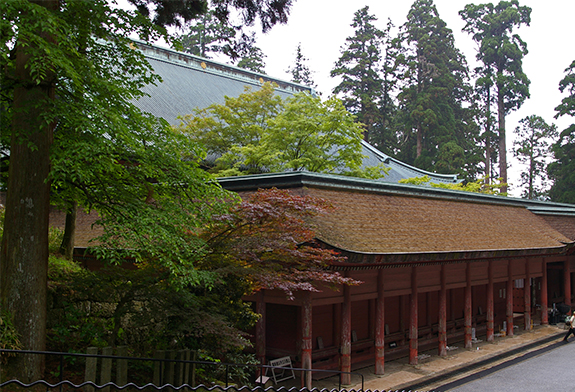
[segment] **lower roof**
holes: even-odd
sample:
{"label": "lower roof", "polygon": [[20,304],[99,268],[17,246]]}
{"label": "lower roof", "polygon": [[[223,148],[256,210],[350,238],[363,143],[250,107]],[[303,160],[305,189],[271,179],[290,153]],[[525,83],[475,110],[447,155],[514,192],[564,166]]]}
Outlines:
{"label": "lower roof", "polygon": [[387,259],[406,260],[420,260],[422,254],[433,255],[437,259],[468,258],[470,254],[483,258],[497,254],[503,257],[514,255],[543,254],[554,254],[563,252],[574,245],[573,240],[553,228],[543,217],[532,212],[529,207],[534,205],[540,209],[543,204],[565,213],[565,217],[575,213],[575,205],[551,203],[534,203],[519,199],[408,185],[383,183],[376,181],[313,173],[299,172],[225,178],[219,179],[222,186],[228,190],[245,191],[269,187],[296,188],[307,194],[329,200],[335,207],[335,211],[317,218],[317,238],[329,246],[354,254],[395,256]]}

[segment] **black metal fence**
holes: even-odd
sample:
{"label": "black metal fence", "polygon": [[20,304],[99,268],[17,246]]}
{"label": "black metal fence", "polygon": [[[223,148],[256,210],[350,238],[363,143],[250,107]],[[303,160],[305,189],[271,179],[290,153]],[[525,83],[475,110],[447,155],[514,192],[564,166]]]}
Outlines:
{"label": "black metal fence", "polygon": [[[245,364],[214,362],[173,358],[145,358],[116,355],[101,355],[90,353],[69,353],[42,351],[0,349],[0,361],[4,360],[6,355],[35,355],[54,356],[58,357],[57,364],[52,365],[53,369],[48,369],[49,373],[55,376],[53,381],[41,379],[28,384],[16,379],[0,380],[0,390],[4,391],[4,387],[12,386],[18,388],[16,390],[26,390],[36,388],[46,388],[46,391],[74,391],[93,392],[102,390],[106,392],[115,390],[138,391],[142,390],[151,391],[226,391],[230,390],[239,391],[309,391],[308,388],[289,387],[277,385],[267,387],[263,384],[257,384],[255,375],[263,375],[268,371],[285,370],[285,367],[256,364]],[[74,384],[66,373],[66,361],[75,362],[78,358],[82,358],[86,361],[108,360],[111,368],[111,359],[123,363],[127,371],[126,362],[155,363],[156,381],[139,384],[132,382],[123,381],[96,383],[95,378]],[[194,368],[198,366],[208,367],[213,366],[223,370],[224,378],[221,383],[210,385],[200,384],[196,386],[194,381],[190,382],[188,378],[182,378],[176,383],[168,382],[164,379],[165,369],[178,365],[183,368],[189,366]],[[321,391],[345,391],[369,392],[364,390],[364,376],[357,372],[343,372],[334,370],[291,368],[289,369],[298,372],[305,372],[322,373],[326,376],[338,376],[338,388],[328,389],[324,387]],[[230,376],[232,369],[250,369],[254,376],[252,381],[246,385],[231,384],[233,381]],[[361,379],[361,389],[342,389],[341,378],[344,373]],[[316,388],[312,388],[311,391],[320,391]]]}

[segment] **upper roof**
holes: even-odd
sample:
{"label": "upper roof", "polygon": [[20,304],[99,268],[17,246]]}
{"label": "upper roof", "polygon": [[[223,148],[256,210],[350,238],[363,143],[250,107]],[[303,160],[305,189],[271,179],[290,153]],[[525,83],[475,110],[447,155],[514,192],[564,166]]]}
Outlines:
{"label": "upper roof", "polygon": [[[155,72],[162,78],[162,83],[146,86],[143,91],[149,95],[137,100],[136,105],[142,110],[164,119],[174,126],[180,124],[179,116],[190,114],[197,108],[204,108],[214,104],[225,104],[225,96],[236,97],[245,91],[246,86],[257,89],[265,82],[277,83],[276,93],[285,99],[297,92],[307,92],[315,94],[312,88],[200,57],[168,49],[136,42]],[[453,183],[458,181],[456,175],[437,174],[425,171],[406,164],[381,152],[366,142],[362,142],[362,153],[365,157],[363,163],[367,167],[383,163],[391,169],[382,181],[397,182],[401,179],[416,177],[429,176],[432,183],[443,182]]]}
{"label": "upper roof", "polygon": [[410,185],[396,184],[339,176],[300,172],[225,178],[219,180],[223,187],[230,190],[241,191],[272,187],[303,189],[305,193],[326,199],[336,207],[335,211],[317,219],[317,238],[326,244],[356,256],[350,258],[351,262],[366,263],[366,255],[374,264],[384,261],[393,262],[467,259],[471,258],[519,256],[534,254],[554,254],[563,252],[574,245],[572,240],[549,225],[542,217],[533,212],[545,205],[564,212],[565,216],[575,216],[575,205],[554,203],[532,202],[519,199]]}

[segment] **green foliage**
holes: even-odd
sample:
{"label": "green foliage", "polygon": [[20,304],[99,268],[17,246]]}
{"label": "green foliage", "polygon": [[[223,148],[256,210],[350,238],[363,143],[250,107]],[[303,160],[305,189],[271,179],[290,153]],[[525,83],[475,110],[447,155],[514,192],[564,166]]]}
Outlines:
{"label": "green foliage", "polygon": [[231,49],[231,43],[236,35],[236,30],[222,22],[216,17],[214,11],[210,10],[188,25],[189,32],[182,34],[179,38],[184,51],[195,55],[207,58],[212,58],[211,54],[224,53],[229,53]]}
{"label": "green foliage", "polygon": [[[575,204],[575,123],[574,123],[561,132],[557,141],[551,148],[556,162],[550,163],[547,170],[549,176],[553,183],[549,192],[549,196],[553,201],[571,203]],[[568,115],[575,119],[575,61],[573,61],[565,71],[566,75],[561,81],[559,85],[560,91],[569,94],[561,100],[561,104],[556,107],[556,117]]]}
{"label": "green foliage", "polygon": [[48,237],[49,251],[52,255],[53,254],[58,252],[62,241],[63,235],[63,230],[57,227],[50,226],[52,227],[49,227]]}
{"label": "green foliage", "polygon": [[431,183],[430,177],[426,175],[422,177],[417,177],[399,180],[399,183],[409,184],[421,186],[430,186],[436,188],[448,189],[453,190],[488,194],[492,195],[507,196],[507,194],[501,191],[502,188],[507,187],[507,184],[501,182],[500,178],[498,184],[487,182],[485,177],[472,182],[460,183]]}
{"label": "green foliage", "polygon": [[399,180],[399,183],[406,184],[416,185],[421,186],[429,185],[431,180],[431,178],[427,175],[420,177],[415,177],[404,179]]}
{"label": "green foliage", "polygon": [[[203,152],[169,129],[165,123],[140,112],[133,102],[143,95],[143,86],[160,81],[140,51],[135,50],[131,37],[152,43],[162,36],[170,43],[164,27],[189,20],[205,10],[206,1],[132,0],[140,12],[118,9],[116,3],[104,0],[82,1],[17,1],[2,2],[2,18],[0,22],[0,108],[2,112],[0,148],[4,156],[10,155],[10,174],[8,190],[8,209],[3,235],[1,290],[3,307],[10,309],[26,308],[26,312],[36,312],[38,316],[31,322],[25,312],[14,313],[14,326],[28,333],[21,341],[30,342],[24,348],[42,350],[44,345],[46,299],[37,288],[46,285],[47,232],[38,218],[38,224],[19,225],[22,205],[17,200],[27,199],[34,208],[33,217],[47,217],[51,194],[47,184],[53,183],[54,202],[66,210],[77,203],[81,208],[96,209],[102,218],[99,223],[106,230],[101,240],[108,243],[94,251],[106,260],[119,261],[128,253],[138,261],[149,260],[172,280],[176,288],[213,280],[213,273],[198,274],[193,264],[203,253],[203,243],[190,233],[215,213],[223,213],[221,200],[230,197],[197,166]],[[264,32],[276,23],[285,23],[291,2],[260,1],[239,3],[228,0],[216,1],[216,13],[225,20],[231,7],[245,11],[243,21],[249,24],[258,19]],[[25,381],[41,377],[42,361],[25,357],[26,364],[15,367]],[[182,149],[194,155],[193,159],[182,161]],[[19,242],[23,238],[34,238],[23,244]],[[21,273],[23,264],[26,269],[26,277]],[[155,12],[149,13],[150,2]]]}
{"label": "green foliage", "polygon": [[368,140],[374,126],[381,121],[378,107],[378,103],[383,91],[383,82],[379,75],[379,66],[381,55],[381,45],[386,33],[374,27],[373,22],[378,19],[374,16],[369,14],[369,7],[366,6],[356,12],[351,25],[355,30],[355,35],[346,39],[346,44],[342,49],[342,53],[331,72],[331,77],[341,77],[341,82],[334,88],[333,93],[342,96],[344,106],[352,113],[357,116],[357,121],[366,126],[364,139]]}
{"label": "green foliage", "polygon": [[382,92],[379,103],[379,109],[380,117],[370,133],[368,141],[374,146],[385,153],[391,155],[396,155],[400,144],[398,139],[397,108],[396,98],[393,95],[398,88],[400,77],[400,73],[399,66],[402,58],[400,54],[401,48],[401,41],[391,34],[393,28],[395,27],[389,18],[386,27],[383,31],[384,35],[383,41],[384,49],[384,53],[382,54],[380,75],[382,82]]}
{"label": "green foliage", "polygon": [[126,344],[139,356],[147,356],[154,349],[170,349],[187,348],[204,350],[214,357],[223,358],[228,354],[241,350],[249,343],[241,330],[249,330],[258,318],[247,305],[240,300],[246,289],[246,284],[233,276],[221,276],[211,287],[195,285],[177,291],[168,283],[169,273],[147,265],[141,265],[135,268],[108,267],[95,271],[88,271],[71,262],[62,259],[50,258],[50,285],[51,307],[48,334],[48,344],[51,350],[66,351],[83,351],[87,347]]}
{"label": "green foliage", "polygon": [[119,128],[105,128],[97,131],[114,136],[110,139],[101,134],[100,138],[94,138],[95,132],[83,132],[71,140],[61,140],[62,148],[54,152],[52,176],[53,187],[57,189],[54,199],[65,205],[66,201],[73,200],[85,208],[97,211],[99,216],[98,224],[105,230],[92,250],[98,257],[110,262],[119,263],[127,257],[132,257],[138,262],[149,260],[159,268],[168,268],[174,284],[183,285],[213,280],[212,274],[197,271],[193,265],[205,252],[204,243],[194,236],[190,235],[190,231],[202,226],[215,214],[221,214],[227,207],[221,202],[234,196],[223,191],[214,179],[198,167],[198,160],[206,154],[187,138],[166,126],[162,126],[113,132]]}
{"label": "green foliage", "polygon": [[241,38],[237,44],[237,48],[235,51],[235,57],[232,57],[232,64],[234,64],[241,68],[260,73],[265,75],[265,63],[264,59],[266,56],[260,48],[256,46],[255,33],[249,34],[242,34]]}
{"label": "green foliage", "polygon": [[205,109],[197,110],[194,114],[185,116],[179,130],[198,143],[205,146],[209,155],[217,157],[211,171],[219,176],[229,176],[265,172],[306,170],[315,172],[352,174],[364,177],[381,178],[387,170],[382,167],[366,170],[360,169],[363,157],[361,153],[361,128],[336,97],[331,97],[323,103],[319,97],[314,97],[308,94],[298,93],[284,101],[275,93],[273,84],[265,83],[261,89],[253,92],[248,89],[237,98],[226,97],[225,105],[213,105]]}
{"label": "green foliage", "polygon": [[[5,349],[9,349],[16,350],[21,349],[20,337],[13,323],[13,319],[12,315],[7,312],[3,311],[0,315],[0,348]],[[3,361],[6,357],[3,355]]]}
{"label": "green foliage", "polygon": [[69,279],[72,275],[78,274],[82,272],[82,267],[76,262],[72,260],[68,260],[51,254],[49,257],[48,272],[48,278],[52,281],[56,281],[65,279]]}
{"label": "green foliage", "polygon": [[[523,57],[528,53],[526,44],[519,35],[513,32],[514,28],[530,24],[531,7],[520,6],[518,0],[509,1],[500,1],[496,6],[491,3],[478,5],[469,4],[459,13],[466,23],[463,31],[468,32],[479,45],[479,50],[476,57],[482,64],[476,71],[480,76],[476,84],[477,89],[484,91],[494,89],[494,94],[487,93],[487,97],[493,96],[497,102],[499,146],[498,150],[500,175],[507,183],[507,171],[505,117],[508,113],[519,108],[529,96],[529,80],[522,68]],[[487,139],[491,138],[491,130],[487,129]],[[486,116],[490,117],[490,110],[486,110]],[[492,105],[487,100],[486,105]]]}
{"label": "green foliage", "polygon": [[314,88],[318,88],[312,77],[312,73],[306,63],[309,60],[302,54],[301,42],[297,45],[295,63],[293,67],[289,67],[286,72],[291,75],[291,81],[305,85]]}
{"label": "green foliage", "polygon": [[[216,0],[210,3],[218,20],[223,22],[228,20],[231,12],[230,9],[236,9],[242,13],[242,22],[246,25],[251,26],[257,21],[265,34],[275,23],[286,23],[290,8],[292,3],[291,0],[278,2],[274,0],[260,0],[256,1],[252,0],[239,2],[234,0]],[[206,13],[208,2],[205,0],[188,0],[184,1],[164,0],[127,0],[137,7],[139,12],[147,18],[153,16],[153,21],[156,25],[163,26],[172,26],[181,27],[183,22],[187,22],[201,14]]]}
{"label": "green foliage", "polygon": [[470,180],[475,179],[477,163],[481,160],[477,146],[478,131],[473,121],[472,113],[464,102],[470,102],[467,65],[464,57],[456,47],[452,31],[440,17],[432,0],[417,0],[413,4],[408,14],[406,23],[402,26],[400,38],[402,50],[400,58],[401,79],[400,83],[398,125],[402,144],[398,158],[423,169],[443,173],[457,173]]}
{"label": "green foliage", "polygon": [[545,181],[546,180],[545,171],[550,151],[551,144],[558,136],[557,130],[554,124],[549,125],[539,116],[532,115],[521,119],[515,130],[516,137],[513,151],[516,158],[523,164],[527,165],[527,168],[521,172],[521,185],[526,187],[522,193],[522,197],[530,199],[538,199],[545,198],[547,193]]}
{"label": "green foliage", "polygon": [[469,4],[459,13],[466,23],[463,30],[471,34],[474,40],[479,43],[480,49],[476,58],[483,63],[484,69],[491,69],[495,71],[484,75],[492,78],[492,85],[497,86],[498,94],[504,94],[504,107],[505,113],[520,107],[529,95],[529,86],[530,82],[522,69],[522,59],[528,53],[526,43],[516,34],[512,34],[514,28],[519,27],[523,24],[529,26],[530,20],[531,8],[524,6],[519,6],[518,0],[500,1],[496,6],[490,3],[477,5]]}
{"label": "green foliage", "polygon": [[206,268],[215,268],[245,282],[249,293],[264,289],[278,289],[285,292],[288,297],[293,298],[293,291],[318,291],[317,284],[321,282],[336,287],[340,284],[358,284],[354,279],[346,278],[327,267],[331,264],[342,259],[337,252],[322,248],[315,242],[315,231],[312,223],[313,217],[330,211],[333,207],[325,200],[305,195],[299,195],[289,191],[272,188],[259,190],[253,193],[243,195],[242,202],[231,209],[229,214],[223,215],[201,234],[210,245],[211,253],[205,258]]}
{"label": "green foliage", "polygon": [[[42,119],[47,123],[58,122],[50,152],[51,163],[52,203],[66,210],[75,202],[82,208],[96,210],[101,218],[98,224],[104,227],[104,234],[99,240],[102,245],[94,249],[97,255],[109,261],[120,262],[127,254],[140,261],[147,258],[162,266],[168,266],[174,278],[182,279],[181,284],[212,278],[198,275],[193,267],[194,261],[201,257],[203,244],[189,234],[189,230],[201,225],[215,213],[222,213],[220,200],[228,197],[211,177],[199,168],[198,163],[204,152],[162,121],[142,113],[132,102],[141,96],[143,85],[159,81],[141,52],[134,49],[128,35],[136,34],[143,39],[157,39],[161,32],[138,14],[112,8],[104,0],[87,2],[77,1],[62,3],[59,9],[51,11],[28,2],[9,2],[5,16],[20,28],[7,31],[3,38],[3,47],[10,46],[16,40],[34,40],[35,46],[28,46],[32,79],[38,80],[49,71],[56,72],[58,79],[56,94],[59,98],[48,105]],[[1,66],[4,70],[3,99],[15,87],[11,78],[17,67],[13,58],[4,55]],[[53,36],[53,40],[35,36],[37,24]],[[194,155],[185,161],[181,159],[184,153]]]}
{"label": "green foliage", "polygon": [[[265,65],[264,60],[265,56],[261,50],[256,46],[255,35],[246,33],[240,31],[240,27],[231,25],[226,21],[220,20],[216,15],[214,10],[210,10],[195,21],[189,24],[189,32],[182,34],[179,38],[184,51],[199,56],[207,58],[211,58],[213,54],[219,54],[227,56],[230,60],[232,64],[236,64],[237,66],[257,72],[264,73],[264,69]],[[174,45],[178,48],[180,44]]]}

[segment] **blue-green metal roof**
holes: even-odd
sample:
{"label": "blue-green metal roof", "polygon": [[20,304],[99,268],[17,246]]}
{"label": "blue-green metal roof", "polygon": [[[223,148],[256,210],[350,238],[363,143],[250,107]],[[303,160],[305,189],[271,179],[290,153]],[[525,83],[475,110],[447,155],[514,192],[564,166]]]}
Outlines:
{"label": "blue-green metal roof", "polygon": [[[147,86],[144,90],[149,96],[142,98],[135,104],[142,110],[164,119],[174,126],[180,124],[178,117],[192,113],[195,108],[204,108],[214,104],[224,104],[225,96],[236,97],[243,93],[246,86],[257,89],[265,82],[272,82],[278,85],[276,93],[285,99],[297,92],[305,91],[314,94],[313,88],[290,82],[189,54],[136,42],[138,46],[152,66],[155,73],[164,80],[156,86]],[[445,175],[428,172],[406,164],[381,152],[366,142],[362,142],[362,153],[365,157],[363,163],[367,168],[383,163],[390,168],[388,175],[380,180],[397,183],[400,179],[429,176],[432,182],[440,182],[453,183],[458,182],[456,175]]]}
{"label": "blue-green metal roof", "polygon": [[535,214],[548,215],[575,216],[575,205],[571,204],[531,200],[463,191],[440,188],[426,187],[408,184],[402,184],[337,175],[301,171],[297,172],[271,173],[233,177],[228,177],[217,179],[225,189],[236,191],[246,191],[274,187],[281,188],[315,187],[355,191],[362,191],[396,195],[479,203],[502,205],[526,208]]}

